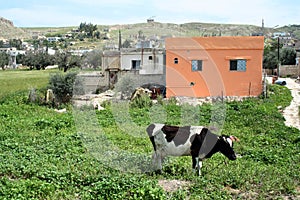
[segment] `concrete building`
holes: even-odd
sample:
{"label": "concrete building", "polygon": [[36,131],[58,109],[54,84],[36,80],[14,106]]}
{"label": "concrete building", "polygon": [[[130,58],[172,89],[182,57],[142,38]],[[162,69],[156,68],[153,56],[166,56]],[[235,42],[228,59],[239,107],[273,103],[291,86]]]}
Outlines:
{"label": "concrete building", "polygon": [[166,77],[167,97],[178,96],[203,97],[212,96],[259,96],[262,92],[262,67],[264,43],[264,37],[260,36],[238,36],[234,37],[203,37],[181,38],[166,38]]}
{"label": "concrete building", "polygon": [[108,83],[110,86],[115,84],[121,76],[127,73],[133,74],[139,79],[141,83],[156,83],[165,85],[165,51],[162,49],[148,48],[136,49],[138,48],[126,49],[126,48],[119,51],[104,51],[102,59],[102,69],[104,73],[108,78]]}

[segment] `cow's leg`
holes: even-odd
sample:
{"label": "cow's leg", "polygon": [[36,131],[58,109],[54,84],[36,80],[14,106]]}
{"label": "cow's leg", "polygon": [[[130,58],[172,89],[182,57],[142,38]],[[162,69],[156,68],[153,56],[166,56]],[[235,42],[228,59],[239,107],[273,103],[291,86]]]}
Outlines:
{"label": "cow's leg", "polygon": [[199,158],[195,156],[192,156],[192,164],[193,172],[195,173],[198,168],[198,174],[199,172]]}
{"label": "cow's leg", "polygon": [[200,176],[201,175],[202,161],[201,159],[199,162],[199,158],[195,156],[192,157],[193,166],[193,170],[195,173],[197,169],[198,171],[198,175]]}
{"label": "cow's leg", "polygon": [[156,152],[153,152],[152,157],[152,167],[156,169],[157,161],[157,159]]}
{"label": "cow's leg", "polygon": [[192,169],[195,170],[196,168],[197,161],[196,160],[197,157],[193,156],[192,157]]}
{"label": "cow's leg", "polygon": [[155,151],[152,156],[152,164],[154,167],[155,172],[157,170],[161,172],[162,168],[162,156],[160,151]]}
{"label": "cow's leg", "polygon": [[[198,175],[200,176],[201,175],[201,171],[200,166],[199,159],[200,158],[196,157],[196,167],[198,170]],[[200,160],[200,162],[201,162],[201,161]]]}
{"label": "cow's leg", "polygon": [[158,163],[157,162],[158,168],[161,172],[162,171],[162,167],[163,159],[162,152],[159,151],[157,155],[157,159]]}
{"label": "cow's leg", "polygon": [[200,161],[198,157],[197,159],[198,167],[197,165],[198,169],[198,175],[201,176],[202,160],[201,159]]}

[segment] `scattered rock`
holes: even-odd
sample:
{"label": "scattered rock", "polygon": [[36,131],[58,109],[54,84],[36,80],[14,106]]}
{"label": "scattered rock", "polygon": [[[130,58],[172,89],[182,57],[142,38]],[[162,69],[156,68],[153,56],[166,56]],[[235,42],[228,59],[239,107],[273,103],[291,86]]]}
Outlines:
{"label": "scattered rock", "polygon": [[191,183],[187,181],[175,180],[159,180],[158,182],[159,186],[163,188],[165,190],[163,191],[169,192],[173,192],[179,189],[187,188]]}
{"label": "scattered rock", "polygon": [[92,102],[92,104],[94,108],[94,109],[101,110],[105,110],[105,108],[104,108],[100,105],[99,101],[98,101],[94,99]]}
{"label": "scattered rock", "polygon": [[85,106],[92,106],[96,109],[101,110],[105,109],[100,105],[105,101],[110,100],[114,98],[115,98],[115,94],[112,90],[108,90],[100,94],[93,94],[79,95],[73,96],[72,100],[73,104],[74,105],[78,107]]}
{"label": "scattered rock", "polygon": [[65,108],[63,109],[59,109],[61,110],[55,109],[54,110],[59,113],[63,113],[67,112],[67,109]]}
{"label": "scattered rock", "polygon": [[230,186],[226,186],[224,189],[228,191],[230,194],[237,195],[241,193],[241,191],[237,189],[231,188]]}

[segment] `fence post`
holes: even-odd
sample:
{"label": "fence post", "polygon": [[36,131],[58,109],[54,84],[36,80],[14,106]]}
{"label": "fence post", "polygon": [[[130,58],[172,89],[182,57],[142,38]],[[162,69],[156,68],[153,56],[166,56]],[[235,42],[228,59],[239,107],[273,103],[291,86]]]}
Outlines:
{"label": "fence post", "polygon": [[266,77],[266,73],[264,73],[263,84],[263,90],[264,98],[267,98],[267,86]]}
{"label": "fence post", "polygon": [[251,95],[251,82],[249,82],[249,92],[248,90],[249,94],[249,98]]}

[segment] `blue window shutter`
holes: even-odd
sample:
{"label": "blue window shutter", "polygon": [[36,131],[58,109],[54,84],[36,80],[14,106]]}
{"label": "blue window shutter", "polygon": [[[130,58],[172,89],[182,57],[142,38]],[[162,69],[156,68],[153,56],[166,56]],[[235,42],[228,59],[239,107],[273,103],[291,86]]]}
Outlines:
{"label": "blue window shutter", "polygon": [[237,71],[246,71],[246,60],[237,60]]}

